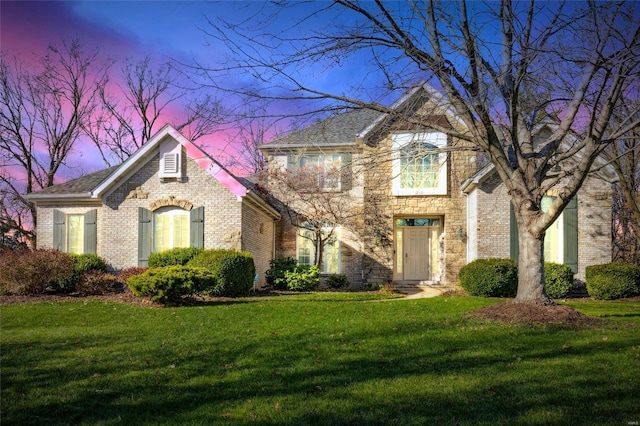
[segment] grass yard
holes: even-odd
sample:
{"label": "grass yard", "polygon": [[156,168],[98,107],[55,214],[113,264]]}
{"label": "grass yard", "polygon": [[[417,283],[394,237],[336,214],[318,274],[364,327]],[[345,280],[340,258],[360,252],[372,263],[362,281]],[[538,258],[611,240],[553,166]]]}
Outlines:
{"label": "grass yard", "polygon": [[574,329],[560,325],[511,325],[466,319],[464,313],[493,303],[497,300],[458,297],[374,302],[347,293],[268,297],[202,306],[158,309],[97,301],[9,305],[1,307],[1,424],[238,424],[287,425],[316,424],[373,424],[424,425],[428,424],[511,425],[525,424],[626,425],[640,423],[640,302],[573,302],[568,304],[585,313],[605,318],[599,327]]}

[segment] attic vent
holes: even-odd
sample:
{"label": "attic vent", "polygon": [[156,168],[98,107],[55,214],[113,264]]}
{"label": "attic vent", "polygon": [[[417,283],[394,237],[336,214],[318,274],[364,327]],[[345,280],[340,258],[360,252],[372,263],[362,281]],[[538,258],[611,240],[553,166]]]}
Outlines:
{"label": "attic vent", "polygon": [[168,153],[164,155],[164,173],[171,174],[179,173],[178,172],[178,154],[176,153]]}
{"label": "attic vent", "polygon": [[160,163],[159,174],[160,179],[172,178],[181,178],[180,154],[175,152],[170,152],[162,154]]}

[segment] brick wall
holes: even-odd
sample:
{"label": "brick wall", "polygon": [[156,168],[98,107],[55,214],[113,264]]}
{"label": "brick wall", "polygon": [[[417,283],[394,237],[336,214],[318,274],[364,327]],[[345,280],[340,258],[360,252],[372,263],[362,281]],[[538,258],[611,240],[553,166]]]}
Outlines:
{"label": "brick wall", "polygon": [[270,267],[269,261],[274,258],[273,248],[274,228],[274,223],[273,219],[263,212],[260,211],[245,201],[242,206],[242,249],[253,254],[258,279],[257,286],[262,287],[266,284],[265,279],[265,273]]}
{"label": "brick wall", "polygon": [[[577,194],[578,206],[578,269],[576,279],[584,280],[585,269],[588,265],[607,263],[611,261],[611,233],[612,193],[611,184],[594,176],[589,176]],[[501,184],[498,174],[494,173],[477,188],[478,212],[478,245],[477,249],[479,258],[489,258],[493,257],[510,258],[510,201],[505,186]]]}
{"label": "brick wall", "polygon": [[[204,242],[205,248],[232,248],[241,249],[243,245],[242,235],[249,239],[252,232],[260,232],[255,220],[243,230],[241,224],[243,217],[243,203],[215,179],[204,171],[193,161],[187,158],[183,149],[182,160],[183,179],[162,181],[158,176],[159,160],[157,150],[152,157],[106,197],[103,205],[54,205],[38,206],[38,246],[43,247],[53,247],[53,208],[68,213],[83,213],[97,207],[97,253],[106,259],[113,269],[119,269],[138,265],[138,206],[151,210],[151,204],[166,197],[172,196],[192,204],[194,208],[203,206],[205,229]],[[263,245],[262,240],[271,239],[273,226],[270,220],[260,219],[260,223],[264,222],[264,233],[258,243],[247,242],[249,246],[269,247],[269,254],[266,259],[258,259],[262,266],[270,260],[271,242]]]}

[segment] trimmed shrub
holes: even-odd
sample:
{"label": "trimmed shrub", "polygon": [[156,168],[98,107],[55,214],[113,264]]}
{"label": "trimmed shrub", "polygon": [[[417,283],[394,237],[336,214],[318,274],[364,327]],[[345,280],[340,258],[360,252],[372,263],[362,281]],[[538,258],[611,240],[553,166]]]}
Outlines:
{"label": "trimmed shrub", "polygon": [[563,264],[549,263],[545,263],[544,267],[545,281],[545,290],[548,296],[555,299],[567,298],[573,285],[573,272],[570,266]]}
{"label": "trimmed shrub", "polygon": [[317,266],[299,265],[292,271],[285,271],[285,278],[288,290],[295,291],[313,291],[320,285],[320,272]]}
{"label": "trimmed shrub", "polygon": [[160,252],[151,253],[149,256],[148,263],[149,267],[160,267],[180,265],[185,265],[192,259],[201,253],[204,249],[195,247],[189,247],[185,248],[176,248]]}
{"label": "trimmed shrub", "polygon": [[466,265],[461,268],[458,276],[460,281],[460,285],[470,294],[475,296],[492,297],[515,297],[517,290],[517,266],[515,262],[509,259],[478,259]]}
{"label": "trimmed shrub", "polygon": [[75,290],[82,296],[89,295],[103,295],[103,294],[116,292],[120,286],[115,275],[99,270],[89,270],[81,275]]}
{"label": "trimmed shrub", "polygon": [[3,292],[10,294],[25,295],[41,294],[52,289],[59,280],[64,280],[73,275],[74,265],[72,258],[67,254],[56,250],[44,249],[31,250],[4,251],[0,257],[0,286]]}
{"label": "trimmed shrub", "polygon": [[117,275],[117,280],[122,284],[126,284],[127,280],[132,276],[139,275],[145,272],[150,268],[146,267],[130,267],[121,270]]}
{"label": "trimmed shrub", "polygon": [[601,300],[609,300],[635,296],[640,295],[640,266],[618,262],[605,264],[588,266],[586,269],[586,285],[588,293],[593,298]]}
{"label": "trimmed shrub", "polygon": [[294,271],[297,265],[297,261],[290,257],[284,257],[276,259],[270,261],[270,269],[267,271],[265,276],[267,285],[277,290],[287,290],[287,282],[285,278],[285,273]]}
{"label": "trimmed shrub", "polygon": [[184,297],[192,296],[207,288],[212,287],[212,283],[216,281],[213,273],[204,268],[182,266],[177,265],[159,268],[151,268],[139,275],[134,275],[129,278],[126,283],[131,290],[136,296],[148,298],[152,301],[162,303],[166,305],[178,304],[182,302]]}
{"label": "trimmed shrub", "polygon": [[346,288],[349,286],[349,282],[347,276],[343,274],[332,274],[327,277],[326,284],[328,288],[335,289]]}
{"label": "trimmed shrub", "polygon": [[248,294],[253,285],[255,276],[255,268],[252,255],[248,252],[231,250],[217,249],[219,250],[205,250],[189,261],[187,266],[205,268],[213,273],[215,279],[208,288],[202,290],[204,294],[220,297],[236,297]]}

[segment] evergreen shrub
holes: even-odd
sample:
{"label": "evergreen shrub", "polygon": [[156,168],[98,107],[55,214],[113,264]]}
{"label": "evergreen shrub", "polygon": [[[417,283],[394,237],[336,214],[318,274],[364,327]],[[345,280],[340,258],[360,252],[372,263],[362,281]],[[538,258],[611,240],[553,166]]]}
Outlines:
{"label": "evergreen shrub", "polygon": [[289,257],[283,257],[281,258],[270,260],[270,269],[266,273],[266,281],[268,286],[277,290],[288,290],[287,283],[285,277],[285,273],[294,271],[297,265],[296,259]]}
{"label": "evergreen shrub", "polygon": [[255,277],[255,267],[251,253],[240,251],[220,249],[214,250],[204,250],[188,262],[186,266],[206,268],[213,274],[214,280],[208,288],[202,290],[204,294],[220,297],[236,297],[248,294],[253,285]]}
{"label": "evergreen shrub", "polygon": [[493,297],[515,297],[517,290],[517,265],[513,260],[505,259],[492,258],[490,259],[477,259],[461,268],[458,276],[460,281],[460,285],[470,294],[474,296]]}
{"label": "evergreen shrub", "polygon": [[313,291],[320,285],[320,272],[317,266],[313,265],[312,266],[304,265],[299,265],[292,271],[285,271],[285,278],[288,290],[295,291]]}
{"label": "evergreen shrub", "polygon": [[566,298],[569,294],[573,285],[573,271],[569,265],[552,263],[545,263],[545,268],[544,272],[545,276],[545,290],[548,296],[554,299],[559,299]]}
{"label": "evergreen shrub", "polygon": [[188,247],[184,248],[176,248],[159,252],[154,252],[149,255],[148,263],[149,267],[160,267],[180,265],[185,265],[192,259],[201,253],[204,249],[195,247]]}
{"label": "evergreen shrub", "polygon": [[635,296],[640,295],[640,266],[636,265],[618,262],[599,265],[591,265],[586,268],[586,285],[588,293],[591,297],[601,300],[610,300]]}
{"label": "evergreen shrub", "polygon": [[215,277],[213,273],[205,268],[191,267],[179,265],[156,268],[151,268],[139,275],[133,275],[127,279],[126,283],[131,290],[136,296],[148,298],[152,301],[161,303],[168,305],[180,304],[185,297],[189,297],[201,292],[205,289],[212,287],[215,281]]}
{"label": "evergreen shrub", "polygon": [[327,287],[334,289],[338,289],[345,288],[349,287],[349,282],[347,276],[343,274],[332,274],[327,277],[326,282]]}

